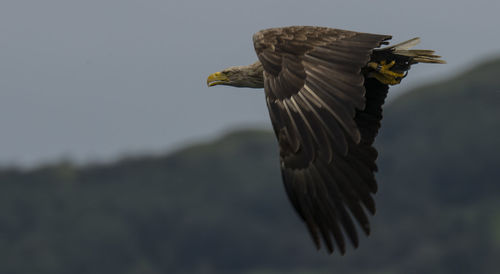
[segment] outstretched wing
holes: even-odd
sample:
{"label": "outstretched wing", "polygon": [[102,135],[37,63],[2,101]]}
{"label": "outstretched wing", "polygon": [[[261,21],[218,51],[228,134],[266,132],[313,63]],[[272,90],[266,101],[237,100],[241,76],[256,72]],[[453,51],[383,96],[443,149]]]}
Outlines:
{"label": "outstretched wing", "polygon": [[375,161],[377,153],[372,144],[380,125],[381,109],[388,87],[372,79],[365,79],[362,69],[369,60],[373,49],[392,37],[385,35],[379,35],[316,27],[288,27],[263,30],[254,35],[253,40],[258,57],[264,68],[264,82],[267,104],[275,133],[279,142],[282,175],[287,193],[296,210],[305,222],[318,248],[322,238],[329,252],[334,252],[334,240],[341,253],[345,252],[345,234],[349,238],[354,246],[358,246],[358,237],[352,216],[356,219],[365,233],[369,235],[369,223],[365,209],[372,214],[376,211],[372,195],[377,189],[374,173],[376,169]]}

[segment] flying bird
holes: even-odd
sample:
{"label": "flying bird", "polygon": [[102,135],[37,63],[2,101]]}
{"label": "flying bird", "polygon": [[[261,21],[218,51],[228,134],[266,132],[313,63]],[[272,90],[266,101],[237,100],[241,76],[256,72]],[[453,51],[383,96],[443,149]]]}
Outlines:
{"label": "flying bird", "polygon": [[224,85],[239,87],[264,88],[266,101],[275,134],[279,143],[280,163],[282,177],[287,194],[296,211],[305,223],[317,248],[320,249],[322,241],[330,254],[336,248],[344,255],[348,238],[355,249],[359,243],[355,220],[367,236],[371,232],[368,216],[375,214],[375,203],[372,196],[378,190],[375,177],[377,152],[373,144],[381,124],[383,105],[390,85],[399,84],[414,63],[446,63],[431,50],[410,50],[421,40],[417,38],[395,45],[381,48],[392,36],[357,32],[323,27],[305,26],[292,26],[262,30],[253,35],[253,41],[258,61],[250,65],[231,67],[210,75],[207,80],[207,86]]}

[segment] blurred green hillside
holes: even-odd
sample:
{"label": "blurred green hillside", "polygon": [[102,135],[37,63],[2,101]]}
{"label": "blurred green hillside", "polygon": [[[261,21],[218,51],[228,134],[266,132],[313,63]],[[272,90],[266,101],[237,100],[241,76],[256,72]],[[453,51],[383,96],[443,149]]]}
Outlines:
{"label": "blurred green hillside", "polygon": [[500,59],[477,67],[452,79],[413,90],[396,99],[385,108],[383,126],[377,145],[380,152],[378,178],[380,190],[376,197],[378,212],[372,220],[374,228],[370,237],[362,237],[360,247],[343,256],[316,251],[305,228],[291,207],[283,189],[279,172],[276,142],[271,132],[255,130],[234,132],[210,143],[195,145],[165,156],[129,158],[113,164],[80,167],[67,163],[49,165],[28,171],[9,169],[0,170],[0,273],[140,274],[177,273],[338,273],[385,274],[439,273],[444,274],[499,273],[500,241]]}

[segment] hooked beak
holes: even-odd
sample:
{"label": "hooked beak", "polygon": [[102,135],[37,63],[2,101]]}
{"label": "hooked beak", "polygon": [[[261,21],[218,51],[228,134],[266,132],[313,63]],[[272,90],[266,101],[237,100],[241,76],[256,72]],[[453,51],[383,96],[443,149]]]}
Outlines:
{"label": "hooked beak", "polygon": [[229,79],[226,75],[221,72],[217,72],[208,76],[207,80],[207,84],[209,87],[221,84],[224,84],[229,83]]}

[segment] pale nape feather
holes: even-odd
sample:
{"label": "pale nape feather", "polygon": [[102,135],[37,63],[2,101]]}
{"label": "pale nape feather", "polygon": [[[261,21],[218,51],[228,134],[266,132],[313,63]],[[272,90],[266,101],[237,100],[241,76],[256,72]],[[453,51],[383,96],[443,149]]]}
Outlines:
{"label": "pale nape feather", "polygon": [[264,88],[264,84],[263,69],[261,62],[258,61],[250,65],[244,66],[236,66],[225,69],[221,72],[229,78],[230,82],[226,84],[237,87]]}

